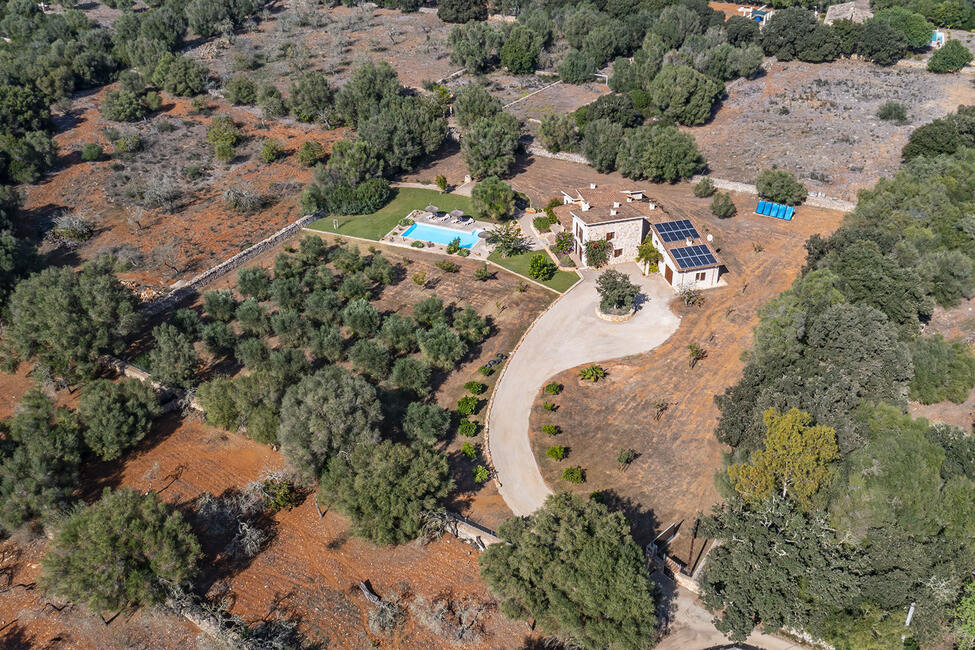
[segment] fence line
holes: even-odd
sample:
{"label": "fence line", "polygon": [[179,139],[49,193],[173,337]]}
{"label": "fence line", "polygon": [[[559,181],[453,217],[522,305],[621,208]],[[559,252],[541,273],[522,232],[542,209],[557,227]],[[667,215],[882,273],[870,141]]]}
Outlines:
{"label": "fence line", "polygon": [[155,316],[179,303],[201,287],[241,265],[299,231],[307,224],[317,219],[318,215],[306,215],[281,229],[267,238],[234,255],[230,258],[206,270],[194,277],[185,284],[147,305],[143,310],[145,315],[149,317]]}

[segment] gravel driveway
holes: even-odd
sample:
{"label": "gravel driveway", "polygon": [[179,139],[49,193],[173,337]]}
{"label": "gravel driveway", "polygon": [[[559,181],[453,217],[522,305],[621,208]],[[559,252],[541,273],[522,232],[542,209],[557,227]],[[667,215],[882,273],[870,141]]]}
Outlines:
{"label": "gravel driveway", "polygon": [[524,516],[539,508],[551,491],[546,485],[539,471],[529,443],[529,415],[535,396],[548,379],[558,373],[584,363],[598,362],[649,351],[664,342],[678,327],[680,320],[667,306],[675,294],[661,276],[642,277],[636,264],[618,264],[614,268],[628,274],[646,298],[632,319],[623,323],[609,323],[595,316],[595,307],[598,302],[595,283],[598,272],[582,270],[583,280],[554,303],[535,323],[508,362],[496,388],[488,421],[490,454],[500,485],[500,494],[515,515]]}

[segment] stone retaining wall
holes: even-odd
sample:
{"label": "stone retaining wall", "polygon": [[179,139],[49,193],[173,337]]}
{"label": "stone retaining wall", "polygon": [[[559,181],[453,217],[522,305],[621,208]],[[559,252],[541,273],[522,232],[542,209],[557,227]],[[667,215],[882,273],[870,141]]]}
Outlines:
{"label": "stone retaining wall", "polygon": [[[838,210],[845,212],[851,212],[855,207],[855,203],[819,193],[810,193],[805,202],[806,205]],[[725,190],[757,195],[757,189],[755,185],[727,180],[713,177],[709,177],[716,188]],[[706,177],[702,175],[695,175],[690,181],[695,183]]]}
{"label": "stone retaining wall", "polygon": [[145,316],[150,317],[157,315],[181,302],[194,292],[228,272],[239,267],[254,257],[262,253],[301,230],[304,226],[318,218],[318,214],[306,215],[278,231],[267,238],[240,252],[221,263],[199,274],[183,285],[173,290],[168,294],[147,305],[143,310]]}

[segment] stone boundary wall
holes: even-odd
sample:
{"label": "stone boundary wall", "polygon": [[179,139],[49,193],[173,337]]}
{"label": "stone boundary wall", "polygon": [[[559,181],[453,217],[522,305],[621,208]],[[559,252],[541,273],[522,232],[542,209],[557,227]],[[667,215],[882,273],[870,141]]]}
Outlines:
{"label": "stone boundary wall", "polygon": [[586,165],[590,164],[587,158],[580,154],[568,152],[564,152],[554,153],[533,142],[527,145],[526,149],[530,154],[542,157],[568,161]]}
{"label": "stone boundary wall", "polygon": [[173,290],[166,295],[150,303],[143,309],[144,315],[150,317],[155,316],[176,305],[203,286],[208,284],[217,278],[238,267],[299,231],[307,224],[317,219],[318,215],[313,214],[305,216],[290,224],[263,240],[240,252],[194,277],[185,284]]}
{"label": "stone boundary wall", "polygon": [[[856,204],[852,202],[818,193],[810,192],[804,204],[822,208],[839,210],[845,212],[851,212],[855,208]],[[757,189],[755,185],[727,180],[708,176],[716,188],[725,190],[757,195]],[[695,175],[690,181],[696,183],[706,177],[703,175]]]}

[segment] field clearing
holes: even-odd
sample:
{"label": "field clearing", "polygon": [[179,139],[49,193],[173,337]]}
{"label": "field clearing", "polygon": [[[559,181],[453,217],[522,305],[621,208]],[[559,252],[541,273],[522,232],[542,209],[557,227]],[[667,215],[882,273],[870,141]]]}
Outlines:
{"label": "field clearing", "polygon": [[[718,413],[712,398],[739,379],[743,364],[740,354],[750,346],[759,307],[791,284],[805,260],[804,241],[813,233],[832,233],[842,218],[839,212],[801,206],[791,223],[754,215],[757,198],[747,195],[733,195],[739,215],[722,221],[709,213],[709,199],[693,198],[690,184],[658,185],[629,181],[616,174],[604,175],[577,163],[538,158],[512,181],[517,189],[542,202],[562,187],[584,187],[592,181],[601,187],[620,186],[643,189],[674,218],[691,218],[702,232],[711,232],[729,285],[706,291],[703,308],[687,308],[675,298],[670,308],[683,319],[676,333],[661,346],[650,352],[603,364],[609,376],[595,384],[579,382],[575,368],[550,379],[564,384],[562,395],[545,397],[559,406],[553,414],[543,409],[541,393],[536,399],[531,418],[532,445],[543,476],[552,490],[571,489],[585,495],[600,489],[613,490],[634,521],[637,539],[644,544],[673,522],[685,522],[670,551],[684,560],[700,550],[700,541],[692,548],[691,528],[695,516],[719,499],[712,480],[721,465],[721,447],[713,435]],[[559,479],[563,467],[580,464],[586,471],[587,482],[573,488]],[[616,457],[621,448],[632,448],[640,454],[626,472],[619,472]],[[695,342],[706,349],[709,355],[693,369],[688,367],[687,346]],[[568,457],[560,463],[544,457],[549,445],[569,446]],[[541,433],[542,424],[559,424],[563,432],[553,437]],[[657,402],[670,405],[658,421],[654,416]]]}
{"label": "field clearing", "polygon": [[217,39],[190,50],[190,55],[203,61],[222,79],[235,73],[234,60],[237,55],[255,56],[261,65],[248,75],[256,81],[268,81],[286,92],[290,76],[311,70],[323,71],[334,85],[342,86],[354,67],[365,61],[386,61],[398,72],[401,84],[420,89],[426,80],[434,81],[447,76],[459,68],[449,63],[449,32],[452,26],[439,20],[435,13],[421,12],[406,13],[372,6],[352,7],[341,5],[329,8],[309,3],[305,7],[290,3],[285,6],[278,5],[254,30],[235,36],[232,43],[224,39]]}
{"label": "field clearing", "polygon": [[[308,225],[309,229],[378,241],[414,210],[422,210],[428,205],[436,205],[441,211],[448,212],[458,208],[468,214],[473,210],[471,197],[419,188],[395,188],[396,195],[387,205],[373,214],[330,217],[320,219]],[[338,228],[333,225],[337,218]]]}
{"label": "field clearing", "polygon": [[[873,186],[879,178],[893,175],[899,165],[901,149],[915,128],[955,110],[958,105],[975,103],[975,93],[970,74],[937,75],[907,64],[885,68],[857,60],[842,59],[826,64],[766,61],[764,74],[752,80],[739,80],[729,83],[727,94],[710,123],[690,129],[716,177],[751,183],[762,169],[775,167],[792,171],[812,190],[853,201],[858,191]],[[897,101],[907,106],[910,123],[902,125],[877,119],[876,112],[885,101]]]}
{"label": "field clearing", "polygon": [[[76,265],[108,251],[134,261],[131,270],[118,275],[136,287],[160,292],[177,280],[186,279],[266,237],[301,216],[296,203],[302,186],[311,179],[312,169],[299,163],[294,154],[303,142],[313,140],[328,146],[343,135],[343,130],[324,131],[311,125],[287,126],[265,124],[248,111],[213,101],[210,116],[193,112],[188,100],[166,97],[163,110],[144,122],[125,124],[104,120],[98,110],[102,95],[114,87],[108,86],[97,93],[76,97],[71,114],[58,120],[62,127],[56,138],[61,153],[58,167],[38,184],[26,186],[22,230],[31,237],[43,238],[59,213],[77,213],[94,223],[94,237],[72,248],[46,241],[42,247],[53,263]],[[230,114],[240,126],[246,140],[237,148],[237,156],[229,165],[215,160],[205,134],[213,114]],[[138,133],[147,143],[147,150],[124,160],[108,155],[96,162],[81,162],[78,150],[89,141],[101,144],[108,154],[112,151],[105,129],[114,129],[121,134]],[[252,214],[237,214],[225,206],[221,193],[229,187],[241,187],[266,196],[265,206]],[[141,207],[137,194],[156,181],[163,181],[181,192],[175,206]],[[280,140],[289,155],[267,165],[256,157],[265,137]],[[163,133],[159,125],[169,123],[175,130]],[[199,177],[189,178],[189,168],[199,168]]]}

